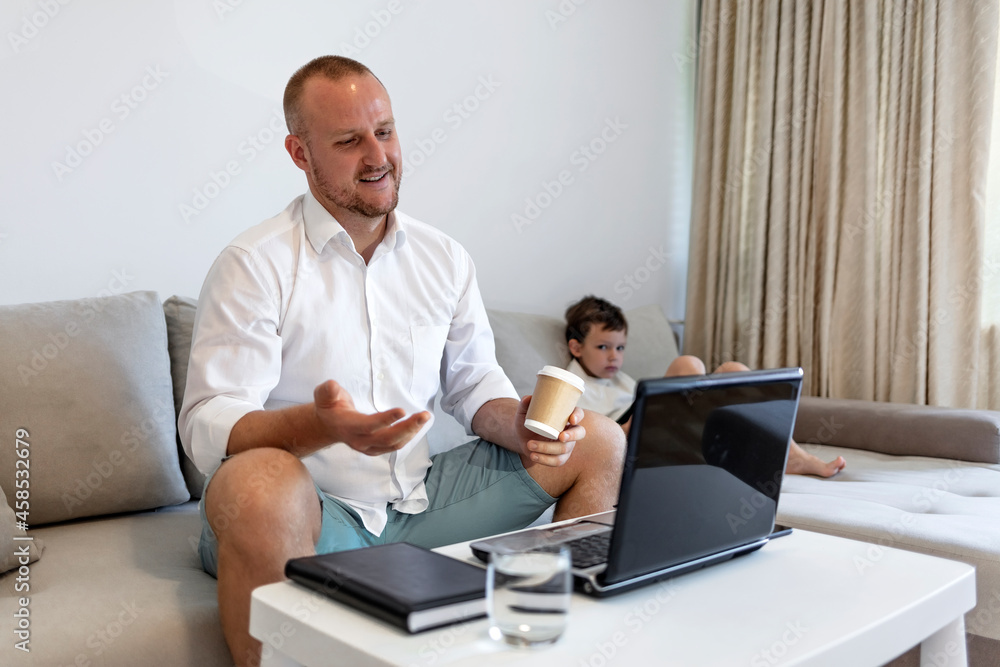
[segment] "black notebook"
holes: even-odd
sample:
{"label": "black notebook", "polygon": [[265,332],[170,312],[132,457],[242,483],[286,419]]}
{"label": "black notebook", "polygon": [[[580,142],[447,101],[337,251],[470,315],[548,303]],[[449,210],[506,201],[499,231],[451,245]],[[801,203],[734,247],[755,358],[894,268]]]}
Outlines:
{"label": "black notebook", "polygon": [[391,543],[382,545],[288,560],[284,573],[289,579],[402,628],[412,633],[484,616],[486,612],[485,593],[486,573],[482,568],[408,543]]}

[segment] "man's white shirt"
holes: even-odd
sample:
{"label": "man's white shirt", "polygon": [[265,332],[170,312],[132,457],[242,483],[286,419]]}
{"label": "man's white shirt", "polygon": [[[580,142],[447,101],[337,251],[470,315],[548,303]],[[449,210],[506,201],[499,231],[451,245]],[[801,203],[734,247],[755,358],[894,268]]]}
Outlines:
{"label": "man's white shirt", "polygon": [[[472,433],[471,420],[483,403],[496,398],[518,398],[514,388],[496,361],[494,342],[476,280],[474,264],[462,246],[443,233],[398,211],[389,215],[385,236],[366,266],[348,234],[309,192],[293,201],[281,214],[243,233],[222,251],[210,270],[198,302],[186,388],[179,426],[185,449],[202,473],[212,473],[225,457],[231,428],[250,411],[311,402],[315,386],[331,378],[343,386],[363,414],[400,407],[409,414],[432,409],[439,386],[443,391],[442,407]],[[385,527],[387,503],[403,513],[418,513],[428,506],[423,480],[430,462],[427,438],[433,418],[410,443],[394,453],[369,457],[339,442],[302,459],[320,489],[354,507],[368,530],[378,536]]]}

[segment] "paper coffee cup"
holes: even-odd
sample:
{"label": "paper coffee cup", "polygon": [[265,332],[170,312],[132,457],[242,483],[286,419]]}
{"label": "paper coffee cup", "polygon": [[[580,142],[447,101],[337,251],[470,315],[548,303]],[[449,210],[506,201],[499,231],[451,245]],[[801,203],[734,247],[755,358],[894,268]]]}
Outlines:
{"label": "paper coffee cup", "polygon": [[564,429],[567,422],[585,388],[584,381],[575,374],[560,368],[546,365],[538,372],[535,389],[529,405],[524,426],[535,433],[554,440]]}

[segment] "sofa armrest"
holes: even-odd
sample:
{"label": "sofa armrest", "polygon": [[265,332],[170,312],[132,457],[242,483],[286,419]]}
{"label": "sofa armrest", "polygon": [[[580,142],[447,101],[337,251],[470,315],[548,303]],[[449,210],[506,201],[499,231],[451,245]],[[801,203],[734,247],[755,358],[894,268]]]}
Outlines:
{"label": "sofa armrest", "polygon": [[1000,412],[844,399],[802,397],[793,436],[796,442],[832,445],[896,455],[935,457],[993,464],[1000,463]]}

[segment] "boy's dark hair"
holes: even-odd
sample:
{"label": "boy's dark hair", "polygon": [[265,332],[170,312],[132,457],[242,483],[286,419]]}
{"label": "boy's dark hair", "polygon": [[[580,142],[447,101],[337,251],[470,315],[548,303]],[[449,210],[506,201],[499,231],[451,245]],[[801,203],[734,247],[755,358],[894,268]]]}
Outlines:
{"label": "boy's dark hair", "polygon": [[592,325],[599,324],[609,331],[624,331],[627,335],[628,327],[627,321],[621,309],[608,301],[594,296],[588,295],[568,308],[565,314],[566,324],[565,334],[567,343],[574,339],[583,342]]}

